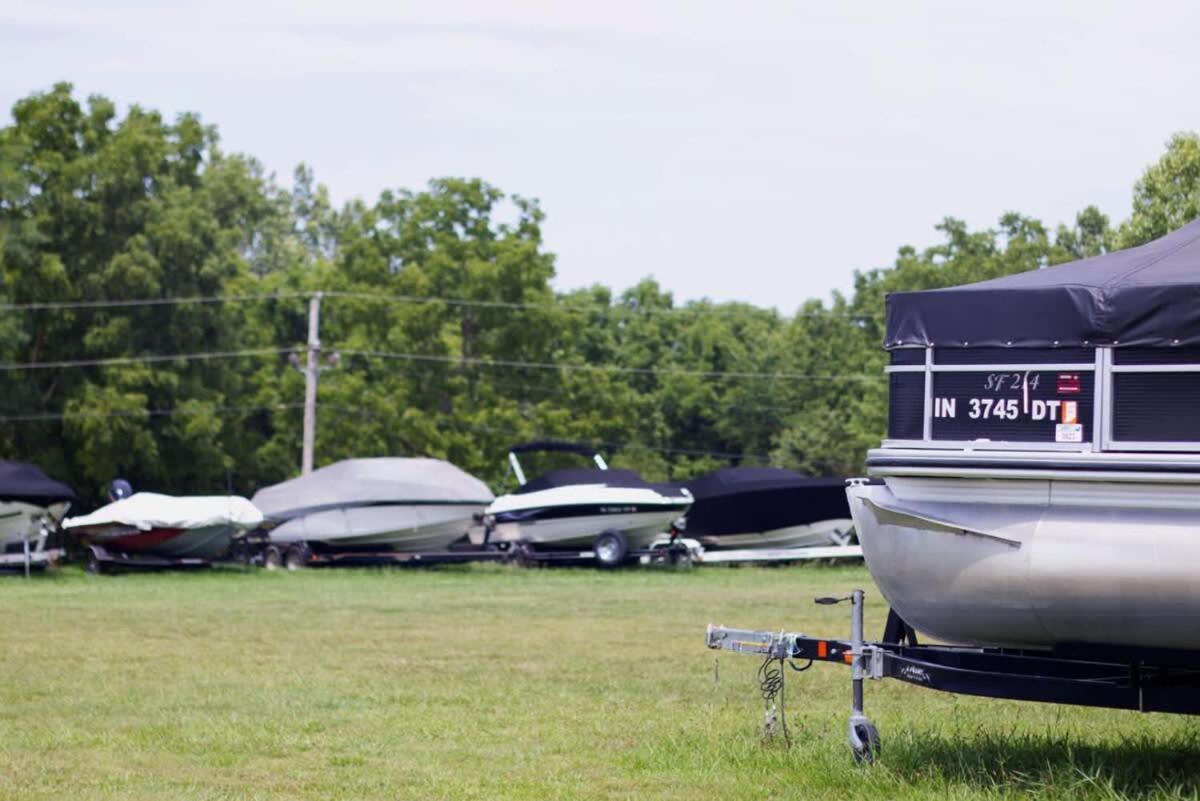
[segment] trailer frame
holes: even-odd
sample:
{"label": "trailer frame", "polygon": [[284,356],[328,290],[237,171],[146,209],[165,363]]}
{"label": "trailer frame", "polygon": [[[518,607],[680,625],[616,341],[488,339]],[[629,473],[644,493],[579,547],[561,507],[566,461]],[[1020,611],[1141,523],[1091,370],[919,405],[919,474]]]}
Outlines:
{"label": "trailer frame", "polygon": [[863,636],[863,590],[855,589],[846,597],[815,599],[818,604],[851,602],[851,639],[821,638],[799,633],[730,628],[708,624],[705,641],[708,648],[757,655],[780,662],[802,660],[839,663],[850,667],[852,688],[848,740],[855,757],[860,762],[873,762],[881,747],[878,732],[864,712],[864,680],[895,679],[929,689],[991,698],[1194,715],[1200,714],[1200,652],[1166,649],[1065,642],[1046,649],[996,648],[919,643],[916,632],[891,609],[882,640],[869,642]]}

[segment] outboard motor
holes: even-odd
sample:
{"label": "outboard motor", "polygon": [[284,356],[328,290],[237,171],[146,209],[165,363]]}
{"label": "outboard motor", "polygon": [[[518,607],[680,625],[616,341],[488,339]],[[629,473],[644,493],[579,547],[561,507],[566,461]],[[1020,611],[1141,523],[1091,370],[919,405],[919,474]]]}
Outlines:
{"label": "outboard motor", "polygon": [[133,494],[132,486],[127,480],[119,478],[110,482],[108,489],[108,495],[110,502],[115,502],[122,499],[127,498]]}

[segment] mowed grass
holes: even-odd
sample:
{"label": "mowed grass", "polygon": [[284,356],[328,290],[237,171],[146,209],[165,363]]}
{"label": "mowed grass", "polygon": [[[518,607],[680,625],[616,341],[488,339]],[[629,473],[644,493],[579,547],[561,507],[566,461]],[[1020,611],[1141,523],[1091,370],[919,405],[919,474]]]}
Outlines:
{"label": "mowed grass", "polygon": [[846,636],[849,609],[813,605],[813,596],[867,588],[869,632],[880,633],[886,609],[862,567],[706,568],[680,574],[661,570],[596,571],[477,566],[418,570],[312,570],[293,575],[235,571],[90,577],[71,569],[34,580],[0,579],[0,799],[528,799],[999,798],[1195,798],[1200,788],[1200,727],[1188,718],[954,697],[892,682],[869,683],[866,707],[884,736],[882,760],[871,768],[856,767],[845,744],[850,671],[832,664],[788,676],[787,709],[794,745],[762,741],[755,658],[727,653],[718,657],[703,647],[704,625],[712,622]]}

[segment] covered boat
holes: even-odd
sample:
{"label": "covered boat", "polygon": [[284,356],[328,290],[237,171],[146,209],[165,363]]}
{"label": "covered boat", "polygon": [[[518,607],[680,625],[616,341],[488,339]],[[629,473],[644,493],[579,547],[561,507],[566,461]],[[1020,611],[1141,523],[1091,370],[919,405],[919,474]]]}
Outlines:
{"label": "covered boat", "polygon": [[[604,459],[591,447],[574,443],[539,441],[515,446],[510,450],[509,461],[520,486],[513,493],[499,497],[486,511],[487,541],[517,543],[537,549],[595,549],[600,563],[620,563],[629,551],[646,548],[661,534],[670,529],[672,522],[686,511],[693,500],[686,489],[669,489],[652,485],[631,469],[610,469]],[[518,454],[535,452],[574,453],[589,458],[596,467],[575,467],[552,470],[527,482]]]}
{"label": "covered boat", "polygon": [[808,478],[789,470],[771,467],[728,467],[682,483],[695,500],[686,515],[685,530],[688,537],[696,539],[707,549],[738,548],[789,548],[822,545],[843,545],[848,542],[853,526],[847,503],[844,479]]}
{"label": "covered boat", "polygon": [[26,462],[0,461],[0,556],[22,554],[36,543],[44,546],[47,533],[56,529],[75,497],[75,492],[68,486],[50,478],[39,468]]}
{"label": "covered boat", "polygon": [[353,551],[427,551],[441,549],[466,535],[494,497],[486,483],[445,461],[428,458],[361,458],[340,461],[303,476],[262,489],[252,499],[268,520],[271,541],[281,548],[304,543],[316,552]]}
{"label": "covered boat", "polygon": [[135,557],[153,557],[168,560],[190,559],[211,561],[227,556],[233,540],[262,523],[263,515],[248,499],[237,496],[175,496],[146,492],[138,492],[109,504],[87,515],[67,518],[62,527],[86,546],[96,546],[107,552]]}
{"label": "covered boat", "polygon": [[907,624],[948,642],[996,646],[1062,646],[1076,643],[1200,650],[1200,576],[1194,566],[1200,554],[1200,225],[1199,220],[1144,246],[966,286],[888,296],[886,348],[891,352],[888,438],[868,455],[868,471],[884,483],[849,488],[851,510],[869,569],[892,608]]}

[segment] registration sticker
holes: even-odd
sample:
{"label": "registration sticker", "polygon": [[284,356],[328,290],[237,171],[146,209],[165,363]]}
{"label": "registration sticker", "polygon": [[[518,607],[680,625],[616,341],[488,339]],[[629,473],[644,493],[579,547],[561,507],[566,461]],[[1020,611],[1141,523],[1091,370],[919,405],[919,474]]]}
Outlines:
{"label": "registration sticker", "polygon": [[1056,423],[1055,442],[1075,443],[1079,443],[1083,441],[1083,425],[1076,423]]}

